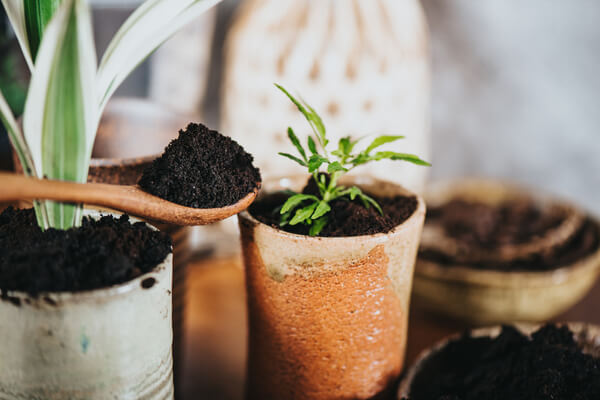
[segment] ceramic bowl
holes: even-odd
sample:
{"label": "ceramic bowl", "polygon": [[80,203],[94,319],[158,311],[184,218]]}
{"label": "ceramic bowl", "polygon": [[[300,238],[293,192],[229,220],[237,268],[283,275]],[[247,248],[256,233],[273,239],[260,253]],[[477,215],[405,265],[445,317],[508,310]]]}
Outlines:
{"label": "ceramic bowl", "polygon": [[[428,310],[477,324],[507,323],[521,321],[535,322],[549,319],[568,309],[583,297],[594,284],[600,272],[600,246],[596,250],[573,263],[549,271],[501,271],[476,268],[464,265],[442,265],[438,262],[419,257],[416,265],[413,292],[415,303]],[[455,198],[492,204],[525,196],[541,207],[560,207],[568,214],[565,221],[540,240],[532,241],[540,252],[570,233],[584,214],[572,206],[553,197],[539,194],[517,186],[502,182],[487,180],[461,180],[434,185],[425,197],[429,208],[434,207]],[[420,249],[433,245],[451,255],[453,250],[452,245],[444,246],[440,242],[438,232],[433,235],[425,227]],[[453,241],[449,237],[445,243]]]}
{"label": "ceramic bowl", "polygon": [[[416,378],[422,371],[429,360],[437,354],[451,341],[459,338],[462,335],[458,334],[444,339],[422,352],[413,365],[407,372],[400,384],[398,392],[398,399],[410,396],[411,387]],[[590,354],[600,358],[600,326],[582,323],[569,323],[567,324],[575,336],[575,340],[580,344],[584,353]],[[471,336],[476,337],[496,337],[501,333],[502,326],[495,326],[493,327],[482,328],[471,331]],[[538,329],[540,325],[522,324],[515,326],[523,333],[529,335]]]}

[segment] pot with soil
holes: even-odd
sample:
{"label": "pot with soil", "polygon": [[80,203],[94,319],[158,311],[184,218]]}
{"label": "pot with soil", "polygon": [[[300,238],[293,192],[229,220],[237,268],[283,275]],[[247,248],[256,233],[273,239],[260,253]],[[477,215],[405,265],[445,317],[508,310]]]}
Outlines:
{"label": "pot with soil", "polygon": [[402,400],[444,400],[515,399],[532,400],[545,399],[568,400],[576,399],[587,400],[600,398],[600,327],[581,323],[571,323],[564,325],[548,325],[541,327],[526,325],[483,328],[446,339],[421,354],[401,383],[397,397]]}
{"label": "pot with soil", "polygon": [[269,181],[261,199],[239,216],[246,280],[249,332],[246,398],[263,400],[278,399],[375,399],[389,396],[403,367],[413,269],[426,209],[423,200],[399,185],[369,177],[344,176],[356,167],[372,161],[385,159],[430,165],[415,155],[390,151],[376,151],[381,145],[398,141],[402,136],[377,136],[361,151],[356,150],[359,141],[350,137],[341,138],[335,150],[329,149],[325,126],[320,116],[310,105],[294,97],[283,87],[276,85],[292,102],[309,122],[314,134],[308,137],[306,150],[290,126],[287,134],[298,154],[278,153],[307,169],[310,175]]}
{"label": "pot with soil", "polygon": [[250,209],[239,216],[245,267],[249,321],[249,351],[247,369],[247,399],[323,399],[342,398],[365,399],[388,395],[402,369],[405,349],[410,295],[414,263],[425,212],[424,202],[398,185],[370,178],[352,178],[342,180],[342,184],[355,184],[380,202],[386,217],[355,202],[340,201],[332,206],[332,219],[319,237],[308,236],[308,228],[287,226],[286,230],[278,228],[278,220],[272,213],[289,195],[275,193],[285,189],[301,190],[308,178],[304,176],[291,179],[274,180],[265,184],[264,194]]}
{"label": "pot with soil", "polygon": [[125,216],[92,214],[84,219],[81,227],[64,231],[52,229],[40,231],[32,210],[17,210],[9,208],[0,215],[0,317],[6,323],[0,324],[0,339],[6,345],[0,346],[0,397],[4,399],[79,399],[102,398],[169,399],[173,396],[171,345],[172,341],[171,312],[172,257],[170,237],[141,222],[133,223]]}
{"label": "pot with soil", "polygon": [[472,179],[440,183],[433,186],[427,195],[428,212],[415,271],[414,298],[417,304],[427,309],[478,324],[503,323],[518,321],[544,321],[564,311],[583,297],[592,286],[600,273],[600,226],[598,221],[566,202],[517,186],[497,181]]}
{"label": "pot with soil", "polygon": [[[187,118],[172,112],[157,104],[145,100],[130,98],[117,98],[109,102],[103,114],[94,145],[88,176],[88,182],[128,185],[135,185],[139,180],[144,170],[151,165],[152,161],[159,157],[169,142],[177,137],[178,130],[187,123]],[[155,226],[172,237],[173,245],[173,325],[174,339],[173,348],[175,369],[177,374],[183,337],[183,321],[186,289],[185,285],[187,264],[191,253],[190,244],[190,228],[168,224],[150,222]],[[17,172],[23,173],[15,153],[13,151],[13,160]]]}

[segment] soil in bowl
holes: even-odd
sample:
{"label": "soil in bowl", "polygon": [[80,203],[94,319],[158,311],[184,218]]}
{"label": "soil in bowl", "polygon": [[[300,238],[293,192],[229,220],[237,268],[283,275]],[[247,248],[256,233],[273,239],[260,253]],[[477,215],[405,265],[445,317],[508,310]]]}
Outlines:
{"label": "soil in bowl", "polygon": [[[427,210],[426,224],[439,224],[448,235],[456,239],[462,248],[492,249],[507,245],[518,245],[542,236],[560,224],[565,216],[557,210],[541,210],[526,199],[512,201],[496,206],[455,199],[441,206],[431,208]],[[593,253],[600,245],[600,226],[588,217],[575,232],[563,242],[543,251],[509,261],[500,260],[496,261],[474,262],[469,259],[469,251],[465,250],[451,256],[440,251],[422,246],[419,253],[420,258],[448,266],[459,265],[482,269],[506,271],[547,271],[567,265]]]}
{"label": "soil in bowl", "polygon": [[181,130],[178,137],[169,144],[162,155],[146,168],[138,183],[141,188],[149,193],[178,204],[196,208],[215,208],[227,206],[236,203],[259,186],[261,179],[259,170],[252,165],[253,157],[245,151],[238,143],[223,135],[200,124],[191,123],[185,130]]}
{"label": "soil in bowl", "polygon": [[109,215],[96,219],[85,217],[81,227],[64,230],[50,229],[43,231],[38,227],[33,209],[18,210],[11,207],[0,213],[0,290],[5,299],[8,291],[22,291],[35,296],[42,292],[75,292],[102,288],[126,282],[152,270],[163,261],[171,251],[171,239],[167,234],[151,229],[143,222],[131,223],[126,215],[117,218]]}
{"label": "soil in bowl", "polygon": [[[380,197],[371,195],[383,209],[383,216],[374,207],[366,208],[359,200],[351,201],[344,199],[337,199],[330,203],[331,209],[329,216],[329,222],[318,236],[325,237],[346,237],[387,233],[406,220],[414,213],[418,205],[416,196],[408,196]],[[308,235],[309,227],[301,224],[279,227],[280,216],[279,209],[292,194],[288,192],[275,192],[256,201],[250,206],[249,211],[257,220],[278,229],[297,234]],[[318,195],[318,189],[311,176],[301,193]]]}
{"label": "soil in bowl", "polygon": [[600,399],[600,359],[582,351],[569,328],[565,326],[546,325],[528,337],[512,327],[504,326],[499,337],[472,337],[466,334],[459,339],[452,341],[426,360],[410,387],[410,400],[503,400],[510,399],[533,400],[549,399],[558,400],[585,400]]}

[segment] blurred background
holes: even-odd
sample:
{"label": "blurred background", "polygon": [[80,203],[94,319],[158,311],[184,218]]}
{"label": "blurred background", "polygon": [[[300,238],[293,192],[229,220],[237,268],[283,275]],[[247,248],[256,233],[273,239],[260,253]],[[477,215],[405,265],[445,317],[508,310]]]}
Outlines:
{"label": "blurred background", "polygon": [[[301,130],[303,121],[290,111],[281,118],[266,113],[288,104],[270,85],[275,80],[287,84],[322,111],[331,131],[344,134],[401,133],[408,137],[405,147],[433,160],[429,180],[459,176],[492,176],[523,182],[569,198],[600,215],[600,131],[600,77],[597,72],[600,59],[599,24],[600,2],[589,0],[530,0],[526,2],[515,0],[421,0],[428,26],[416,24],[414,18],[397,19],[420,12],[416,2],[388,2],[389,14],[395,14],[389,32],[371,32],[379,20],[357,1],[347,1],[342,10],[331,10],[330,17],[347,25],[342,32],[327,32],[328,21],[317,17],[328,2],[257,1],[240,12],[239,0],[225,0],[214,13],[204,16],[167,43],[124,84],[117,96],[145,97],[232,135],[257,156],[263,169],[282,168],[275,156],[276,146],[286,146],[284,133],[288,123]],[[357,72],[357,90],[347,90],[348,82],[334,82],[333,74],[341,75],[327,54],[343,54],[344,46],[356,47],[363,39],[367,50],[356,55],[357,63],[378,53],[398,53],[397,59],[390,58],[390,72],[378,83],[377,71],[366,66]],[[27,80],[13,40],[2,17],[0,84],[19,113],[24,97],[18,83]],[[109,39],[139,1],[133,0],[96,0],[92,2],[99,55]],[[391,173],[419,191],[424,177],[412,177],[413,171],[400,169]],[[289,57],[287,69],[282,76],[274,76],[277,57],[303,51],[306,57]],[[260,39],[262,51],[254,51],[255,58],[239,50],[247,36]],[[4,134],[0,140],[2,167],[9,168],[8,143]],[[314,83],[309,76],[315,66],[330,71]],[[246,122],[258,114],[262,120],[274,119],[271,123],[253,125]],[[360,98],[362,107],[346,106],[343,98]],[[376,43],[376,35],[395,36],[390,43]],[[244,14],[245,21],[234,22],[235,14]],[[290,22],[279,25],[281,33],[276,35],[277,21]],[[276,106],[265,106],[263,102],[278,102]],[[301,70],[309,57],[306,74]],[[314,38],[313,48],[304,42]],[[393,96],[384,89],[393,86]],[[338,123],[343,117],[348,123]]]}

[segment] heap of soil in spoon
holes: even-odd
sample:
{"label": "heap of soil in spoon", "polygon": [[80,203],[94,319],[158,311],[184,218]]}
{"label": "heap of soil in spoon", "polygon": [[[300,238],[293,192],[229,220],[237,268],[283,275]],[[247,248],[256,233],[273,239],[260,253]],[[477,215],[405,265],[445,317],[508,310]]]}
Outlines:
{"label": "heap of soil in spoon", "polygon": [[249,154],[236,142],[202,125],[191,123],[185,130],[181,130],[178,137],[169,144],[162,155],[145,170],[138,184],[143,190],[162,198],[181,205],[197,208],[217,208],[234,204],[258,187],[261,180],[259,170],[252,165],[253,157]]}
{"label": "heap of soil in spoon", "polygon": [[543,399],[562,400],[600,400],[600,358],[582,352],[568,327],[558,327],[551,324],[541,328],[530,337],[524,335],[512,327],[504,327],[501,334],[496,338],[483,337],[475,338],[466,335],[450,343],[424,363],[411,386],[411,400],[539,400]]}
{"label": "heap of soil in spoon", "polygon": [[[541,210],[526,199],[517,201],[508,202],[499,206],[495,206],[455,199],[439,207],[428,209],[426,224],[436,223],[442,226],[447,234],[460,242],[465,248],[493,249],[498,246],[522,244],[543,235],[560,224],[565,217],[561,213]],[[519,270],[550,270],[572,263],[596,251],[600,245],[600,227],[589,217],[576,232],[564,242],[547,251],[509,262],[470,262],[466,259],[456,259],[433,249],[422,247],[419,253],[420,258],[434,261],[442,265],[464,265],[476,268],[510,271]]]}
{"label": "heap of soil in spoon", "polygon": [[[406,220],[415,212],[418,202],[415,196],[382,197],[372,196],[383,209],[383,216],[374,207],[366,208],[359,200],[351,201],[345,198],[336,200],[330,203],[329,222],[318,236],[325,237],[342,237],[366,235],[381,233],[387,233]],[[249,209],[250,213],[257,219],[266,224],[295,234],[308,235],[309,227],[301,224],[279,227],[280,217],[279,209],[292,194],[284,192],[278,192],[267,196],[255,202]],[[301,193],[318,195],[318,189],[312,176]]]}
{"label": "heap of soil in spoon", "polygon": [[106,216],[96,220],[85,217],[81,227],[65,230],[50,229],[43,231],[38,227],[33,210],[17,210],[9,208],[0,214],[0,290],[5,298],[7,291],[20,291],[35,295],[44,292],[52,292],[81,291],[107,287],[128,281],[150,271],[162,262],[171,251],[171,240],[168,235],[151,229],[145,224],[140,222],[131,224],[127,216],[116,217]]}

